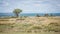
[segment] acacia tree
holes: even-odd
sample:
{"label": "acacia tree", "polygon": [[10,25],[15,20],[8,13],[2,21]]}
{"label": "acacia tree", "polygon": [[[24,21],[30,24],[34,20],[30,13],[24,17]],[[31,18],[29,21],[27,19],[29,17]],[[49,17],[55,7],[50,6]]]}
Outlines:
{"label": "acacia tree", "polygon": [[49,16],[49,14],[45,14],[44,16]]}
{"label": "acacia tree", "polygon": [[13,13],[17,16],[15,17],[19,17],[19,13],[23,12],[22,11],[21,9],[14,9]]}
{"label": "acacia tree", "polygon": [[35,16],[40,17],[40,15],[38,14]]}

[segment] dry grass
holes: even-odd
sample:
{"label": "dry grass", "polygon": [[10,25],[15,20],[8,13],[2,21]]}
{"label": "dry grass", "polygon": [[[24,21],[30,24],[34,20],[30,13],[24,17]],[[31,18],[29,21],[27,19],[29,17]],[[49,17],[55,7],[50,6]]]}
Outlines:
{"label": "dry grass", "polygon": [[[25,32],[41,32],[41,31],[46,31],[46,28],[45,27],[46,27],[51,30],[50,27],[49,27],[50,26],[49,24],[51,23],[58,23],[60,25],[60,17],[26,17],[26,18],[23,17],[23,18],[9,18],[9,19],[0,19],[0,24],[5,24],[5,26],[2,25],[2,28],[5,28],[6,27],[8,30],[10,30],[10,31],[22,31],[23,32],[25,31]],[[51,28],[54,28],[51,26]],[[6,26],[8,26],[7,28]],[[9,29],[9,27],[11,28]],[[8,25],[7,25],[8,24]],[[49,26],[48,25],[49,25]],[[54,27],[55,27],[55,26]],[[57,28],[58,28],[58,27]],[[10,29],[11,29],[11,30]],[[60,29],[59,30],[60,30]]]}

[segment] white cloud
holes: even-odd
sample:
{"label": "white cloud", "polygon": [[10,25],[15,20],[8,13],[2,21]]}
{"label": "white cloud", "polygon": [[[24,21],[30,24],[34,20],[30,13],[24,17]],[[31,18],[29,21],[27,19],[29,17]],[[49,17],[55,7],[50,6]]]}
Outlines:
{"label": "white cloud", "polygon": [[3,6],[6,6],[4,7],[9,6],[9,3],[5,1],[1,2],[3,3]]}
{"label": "white cloud", "polygon": [[34,6],[38,7],[42,5],[39,4],[34,4]]}
{"label": "white cloud", "polygon": [[58,4],[56,5],[60,7],[60,4]]}

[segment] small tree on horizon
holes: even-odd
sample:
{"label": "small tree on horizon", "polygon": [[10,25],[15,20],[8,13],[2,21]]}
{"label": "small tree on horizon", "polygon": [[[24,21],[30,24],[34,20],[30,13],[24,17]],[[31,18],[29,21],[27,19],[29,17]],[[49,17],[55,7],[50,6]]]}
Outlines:
{"label": "small tree on horizon", "polygon": [[53,16],[53,14],[50,14],[50,16]]}
{"label": "small tree on horizon", "polygon": [[45,14],[44,16],[49,16],[49,14]]}
{"label": "small tree on horizon", "polygon": [[40,17],[39,13],[38,15],[37,13],[36,17]]}
{"label": "small tree on horizon", "polygon": [[19,13],[23,12],[22,11],[21,9],[14,9],[13,13],[17,16],[15,17],[19,17]]}

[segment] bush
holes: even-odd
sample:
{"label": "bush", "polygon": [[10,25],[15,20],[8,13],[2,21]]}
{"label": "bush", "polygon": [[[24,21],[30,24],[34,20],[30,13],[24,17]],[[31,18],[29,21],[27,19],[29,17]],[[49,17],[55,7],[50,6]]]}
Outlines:
{"label": "bush", "polygon": [[50,23],[47,27],[46,25],[46,29],[49,31],[51,31],[60,32],[60,25],[56,23]]}
{"label": "bush", "polygon": [[60,26],[58,23],[51,23],[48,25],[55,26]]}
{"label": "bush", "polygon": [[49,16],[49,14],[45,14],[44,16]]}
{"label": "bush", "polygon": [[8,30],[12,28],[15,26],[12,27],[12,24],[0,24],[0,32],[3,32],[7,30],[8,28]]}
{"label": "bush", "polygon": [[26,23],[21,25],[24,27],[28,27],[32,26],[32,24],[28,24]]}
{"label": "bush", "polygon": [[30,29],[33,30],[38,30],[42,29],[42,27],[38,26],[31,26]]}
{"label": "bush", "polygon": [[40,17],[39,13],[38,15],[37,13],[36,17]]}

